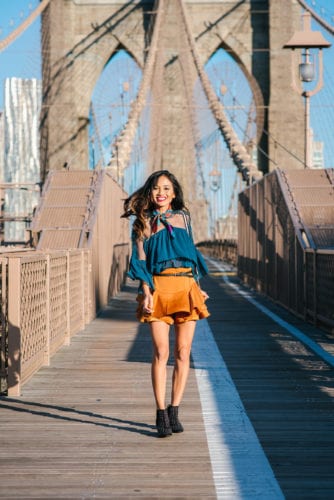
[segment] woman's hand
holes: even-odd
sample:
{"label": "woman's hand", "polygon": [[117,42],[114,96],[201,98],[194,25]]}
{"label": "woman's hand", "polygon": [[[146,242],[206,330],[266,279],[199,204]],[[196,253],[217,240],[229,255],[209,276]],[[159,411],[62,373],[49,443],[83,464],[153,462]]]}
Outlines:
{"label": "woman's hand", "polygon": [[143,292],[144,298],[142,304],[142,309],[144,314],[151,314],[153,311],[153,296],[149,287],[145,282],[143,285]]}
{"label": "woman's hand", "polygon": [[144,294],[144,298],[142,308],[144,313],[147,314],[151,314],[153,311],[153,296],[150,292],[149,294]]}
{"label": "woman's hand", "polygon": [[204,290],[200,289],[200,291],[203,297],[204,301],[205,301],[210,298],[209,297],[208,295]]}

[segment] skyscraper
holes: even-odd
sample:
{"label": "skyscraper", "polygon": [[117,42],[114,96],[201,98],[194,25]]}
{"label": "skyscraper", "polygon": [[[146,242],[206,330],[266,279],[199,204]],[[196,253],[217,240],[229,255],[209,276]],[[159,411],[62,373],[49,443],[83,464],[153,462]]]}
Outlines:
{"label": "skyscraper", "polygon": [[321,141],[314,140],[314,134],[313,129],[310,130],[311,148],[311,157],[312,159],[311,168],[321,168],[321,169],[325,168],[324,151],[324,143]]}
{"label": "skyscraper", "polygon": [[[5,82],[4,117],[4,163],[3,182],[10,183],[29,183],[33,184],[40,182],[39,137],[39,120],[41,105],[41,82],[35,79],[7,78]],[[5,212],[17,217],[31,214],[38,201],[38,193],[31,187],[24,186],[6,191],[5,200]],[[5,241],[23,241],[25,233],[25,222],[5,222]]]}
{"label": "skyscraper", "polygon": [[[0,182],[1,184],[4,180],[4,115],[2,111],[0,109]],[[4,191],[1,186],[0,189],[0,211],[1,217],[3,213]],[[0,222],[0,242],[2,242],[4,238],[4,225],[1,219]]]}

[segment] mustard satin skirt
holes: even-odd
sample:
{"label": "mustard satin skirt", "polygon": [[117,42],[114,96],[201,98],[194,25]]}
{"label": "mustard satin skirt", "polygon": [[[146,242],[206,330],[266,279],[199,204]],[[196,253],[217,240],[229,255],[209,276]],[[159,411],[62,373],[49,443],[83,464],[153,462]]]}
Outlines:
{"label": "mustard satin skirt", "polygon": [[142,308],[143,304],[143,294],[137,296],[138,305],[137,312],[137,319],[141,322],[163,321],[169,324],[178,324],[190,321],[196,321],[207,317],[210,315],[205,304],[203,296],[197,283],[193,277],[185,276],[164,276],[164,274],[171,274],[182,273],[192,271],[188,268],[175,268],[171,269],[166,269],[159,275],[154,275],[153,278],[155,289],[153,296],[153,313],[144,313]]}

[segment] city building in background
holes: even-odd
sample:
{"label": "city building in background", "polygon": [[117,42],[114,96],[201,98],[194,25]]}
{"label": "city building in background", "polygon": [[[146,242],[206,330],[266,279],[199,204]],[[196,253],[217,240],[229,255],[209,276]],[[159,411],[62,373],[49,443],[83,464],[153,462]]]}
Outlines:
{"label": "city building in background", "polygon": [[3,120],[3,169],[0,182],[6,185],[2,215],[4,222],[4,239],[6,243],[15,242],[24,242],[26,237],[26,227],[39,198],[40,167],[39,154],[39,121],[41,105],[42,90],[41,81],[34,79],[8,78],[5,82]]}
{"label": "city building in background", "polygon": [[314,132],[312,128],[310,131],[310,144],[311,152],[310,150],[311,160],[311,168],[316,169],[320,168],[322,169],[328,167],[328,164],[326,167],[325,162],[324,141],[315,140],[314,137]]}
{"label": "city building in background", "polygon": [[315,168],[321,168],[321,169],[325,168],[324,159],[324,143],[321,141],[313,141],[312,144],[312,167]]}
{"label": "city building in background", "polygon": [[[4,176],[4,116],[3,111],[0,110],[0,183],[3,182]],[[0,184],[0,215],[2,216],[4,208],[4,197],[5,193],[3,188],[2,188]],[[1,243],[4,239],[4,224],[2,218],[0,221],[0,241]]]}
{"label": "city building in background", "polygon": [[0,177],[1,181],[3,180],[4,176],[4,116],[3,111],[0,110]]}

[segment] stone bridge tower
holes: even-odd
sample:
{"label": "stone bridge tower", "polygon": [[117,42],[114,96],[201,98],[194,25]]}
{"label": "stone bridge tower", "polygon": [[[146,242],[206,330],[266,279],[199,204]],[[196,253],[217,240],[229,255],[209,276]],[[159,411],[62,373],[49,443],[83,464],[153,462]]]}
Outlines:
{"label": "stone bridge tower", "polygon": [[[90,102],[94,87],[105,66],[117,49],[124,48],[142,68],[150,41],[152,18],[159,2],[144,0],[52,0],[43,14],[42,25],[43,72],[43,104],[41,122],[41,157],[43,178],[49,169],[61,169],[69,163],[72,169],[88,169],[88,130]],[[284,168],[299,168],[300,164],[280,148],[275,148],[278,142],[298,157],[303,158],[303,135],[304,117],[302,99],[290,89],[290,54],[282,48],[300,26],[300,8],[296,0],[184,0],[193,36],[203,65],[218,48],[227,49],[245,73],[254,96],[260,133],[259,138],[259,167],[264,173],[278,165]],[[173,12],[172,3],[182,0],[168,0],[169,11]],[[269,135],[262,132],[262,124]],[[268,155],[275,163],[268,162]]]}

